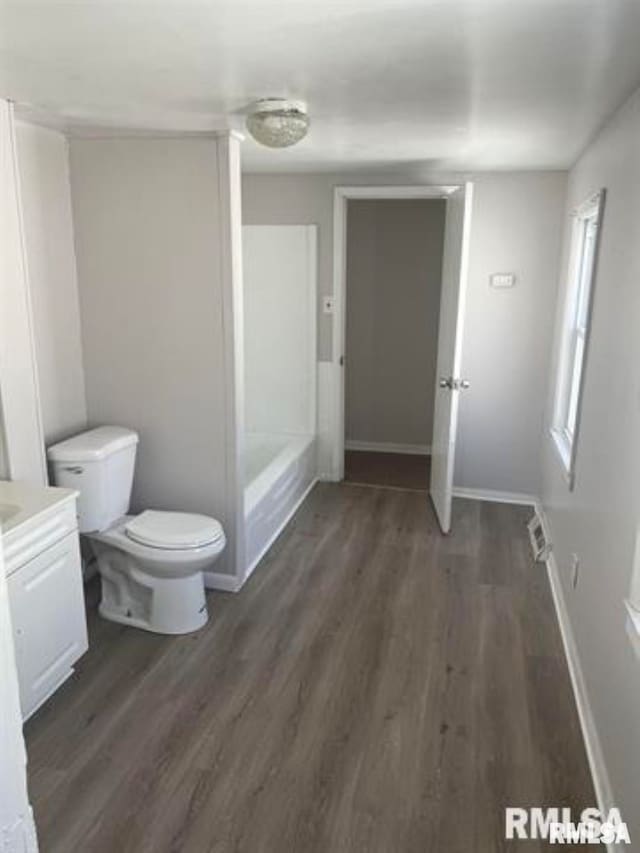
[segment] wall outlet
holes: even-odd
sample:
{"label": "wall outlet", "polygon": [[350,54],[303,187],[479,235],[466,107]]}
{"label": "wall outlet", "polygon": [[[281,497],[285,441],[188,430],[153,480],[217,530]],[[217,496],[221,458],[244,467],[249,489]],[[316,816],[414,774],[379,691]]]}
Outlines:
{"label": "wall outlet", "polygon": [[322,300],[323,313],[326,315],[333,315],[334,311],[335,302],[333,296],[324,296]]}
{"label": "wall outlet", "polygon": [[573,589],[576,589],[578,584],[579,578],[579,574],[580,562],[579,558],[577,554],[573,553],[571,556],[571,581]]}
{"label": "wall outlet", "polygon": [[516,276],[512,273],[495,273],[490,276],[490,286],[494,288],[511,288],[515,286]]}

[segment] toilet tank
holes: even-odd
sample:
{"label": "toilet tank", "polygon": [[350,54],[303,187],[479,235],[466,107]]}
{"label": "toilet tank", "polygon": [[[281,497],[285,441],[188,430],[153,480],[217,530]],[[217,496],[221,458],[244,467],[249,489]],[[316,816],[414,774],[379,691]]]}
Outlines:
{"label": "toilet tank", "polygon": [[54,485],[79,490],[78,507],[80,532],[85,533],[105,530],[129,510],[138,438],[137,433],[129,429],[112,426],[103,426],[80,434],[47,448],[47,453]]}

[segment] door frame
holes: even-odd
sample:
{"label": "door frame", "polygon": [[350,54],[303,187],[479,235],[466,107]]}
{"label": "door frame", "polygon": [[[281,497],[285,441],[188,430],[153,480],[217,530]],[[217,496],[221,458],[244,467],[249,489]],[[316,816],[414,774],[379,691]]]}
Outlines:
{"label": "door frame", "polygon": [[334,315],[332,351],[332,361],[335,373],[331,445],[331,479],[337,481],[344,480],[345,430],[345,379],[344,358],[346,350],[346,300],[347,212],[349,200],[361,200],[446,199],[463,184],[439,184],[435,185],[382,185],[334,186],[333,239],[333,281]]}

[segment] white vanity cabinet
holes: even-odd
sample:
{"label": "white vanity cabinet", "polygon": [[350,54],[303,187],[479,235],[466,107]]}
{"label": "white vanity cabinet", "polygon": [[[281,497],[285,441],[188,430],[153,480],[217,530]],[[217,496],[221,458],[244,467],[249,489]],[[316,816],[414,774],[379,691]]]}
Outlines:
{"label": "white vanity cabinet", "polygon": [[23,720],[28,718],[73,672],[73,665],[88,647],[83,586],[74,491],[59,489],[34,489],[29,490],[31,494],[41,493],[41,504],[32,515],[17,497],[10,502],[22,511],[9,519],[3,530],[3,546]]}

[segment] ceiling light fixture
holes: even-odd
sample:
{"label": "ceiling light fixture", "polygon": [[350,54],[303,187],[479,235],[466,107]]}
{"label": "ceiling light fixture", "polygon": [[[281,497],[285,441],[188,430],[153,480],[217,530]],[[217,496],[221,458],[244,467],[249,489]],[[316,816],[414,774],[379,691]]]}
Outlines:
{"label": "ceiling light fixture", "polygon": [[310,123],[305,104],[299,101],[294,101],[278,98],[268,98],[255,103],[246,121],[247,128],[252,137],[261,144],[273,148],[281,148],[294,145],[306,136]]}

